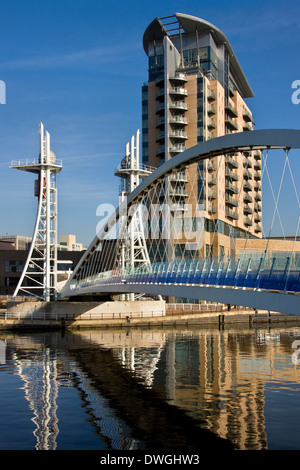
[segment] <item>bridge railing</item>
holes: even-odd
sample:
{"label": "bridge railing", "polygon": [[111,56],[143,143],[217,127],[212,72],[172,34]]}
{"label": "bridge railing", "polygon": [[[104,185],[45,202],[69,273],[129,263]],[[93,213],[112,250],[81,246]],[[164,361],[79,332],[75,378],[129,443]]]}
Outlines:
{"label": "bridge railing", "polygon": [[154,263],[150,266],[145,265],[140,267],[107,271],[81,280],[73,283],[72,289],[104,285],[127,284],[177,284],[207,286],[240,288],[294,292],[300,292],[300,270],[299,261],[293,257],[293,253],[286,252],[283,257],[274,257],[269,253],[264,254],[260,257],[256,255],[244,255],[239,257],[195,259],[178,260],[167,262]]}

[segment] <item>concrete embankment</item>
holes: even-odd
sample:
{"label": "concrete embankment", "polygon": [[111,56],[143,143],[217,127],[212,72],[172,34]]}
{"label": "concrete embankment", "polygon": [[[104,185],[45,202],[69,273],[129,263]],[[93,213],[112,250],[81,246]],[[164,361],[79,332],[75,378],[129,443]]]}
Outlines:
{"label": "concrete embankment", "polygon": [[17,302],[8,304],[6,309],[0,310],[0,329],[65,329],[106,328],[177,327],[197,327],[213,325],[222,327],[226,325],[245,324],[251,325],[285,323],[289,325],[300,325],[300,317],[273,312],[257,311],[250,309],[232,308],[228,311],[227,306],[207,304],[202,305],[176,304],[166,304],[162,301],[152,301],[120,302],[109,302]]}

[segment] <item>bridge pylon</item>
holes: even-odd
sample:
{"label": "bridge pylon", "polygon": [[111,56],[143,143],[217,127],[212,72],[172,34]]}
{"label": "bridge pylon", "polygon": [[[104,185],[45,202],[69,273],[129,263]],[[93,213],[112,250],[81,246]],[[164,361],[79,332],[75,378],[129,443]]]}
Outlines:
{"label": "bridge pylon", "polygon": [[[145,238],[144,230],[143,217],[141,205],[134,207],[132,213],[123,215],[120,220],[120,236],[117,247],[116,258],[116,269],[129,268],[133,268],[143,265],[151,265]],[[138,129],[136,136],[132,136],[130,142],[127,143],[125,149],[125,155],[115,173],[115,176],[121,177],[121,182],[119,196],[119,203],[121,204],[127,199],[128,195],[138,187],[142,179],[148,176],[155,168],[146,165],[140,164],[139,157],[139,136],[140,132]],[[134,301],[135,295],[129,293],[129,299]]]}
{"label": "bridge pylon", "polygon": [[57,294],[57,199],[56,174],[62,170],[62,163],[56,159],[55,155],[50,149],[50,135],[48,131],[44,131],[44,126],[40,122],[39,135],[39,155],[38,159],[32,159],[12,161],[10,167],[38,175],[34,188],[35,194],[38,198],[38,205],[36,221],[31,244],[23,271],[13,295],[12,300],[18,295],[28,295],[33,296],[45,301],[56,300]]}

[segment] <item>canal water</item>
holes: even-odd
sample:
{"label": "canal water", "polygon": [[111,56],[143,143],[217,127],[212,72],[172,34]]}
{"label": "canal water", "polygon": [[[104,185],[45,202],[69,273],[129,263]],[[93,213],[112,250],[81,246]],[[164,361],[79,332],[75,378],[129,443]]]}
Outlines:
{"label": "canal water", "polygon": [[201,449],[274,450],[300,450],[300,367],[297,348],[300,344],[300,327],[265,327],[254,328],[241,327],[237,328],[161,329],[80,330],[60,332],[0,333],[0,450],[115,450],[178,451],[195,452]]}

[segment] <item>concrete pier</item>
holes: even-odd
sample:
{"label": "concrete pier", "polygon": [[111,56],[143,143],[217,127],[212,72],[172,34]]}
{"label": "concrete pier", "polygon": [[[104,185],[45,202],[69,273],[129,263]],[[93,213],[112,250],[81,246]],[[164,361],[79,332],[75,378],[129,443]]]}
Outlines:
{"label": "concrete pier", "polygon": [[178,305],[167,304],[163,301],[145,301],[81,302],[47,302],[24,301],[8,303],[7,308],[0,311],[0,329],[74,329],[97,328],[142,328],[165,327],[199,327],[216,326],[221,329],[228,325],[247,324],[251,326],[267,324],[285,323],[291,325],[300,325],[300,317],[264,311],[255,311],[251,309],[233,308],[229,310],[223,305],[191,305],[189,309],[186,304]]}
{"label": "concrete pier", "polygon": [[7,306],[7,318],[24,319],[57,319],[74,320],[78,319],[87,320],[95,318],[100,319],[118,319],[137,318],[160,316],[165,316],[165,301],[114,301],[94,302],[90,301],[84,302],[45,302],[41,301],[19,302],[10,302]]}

